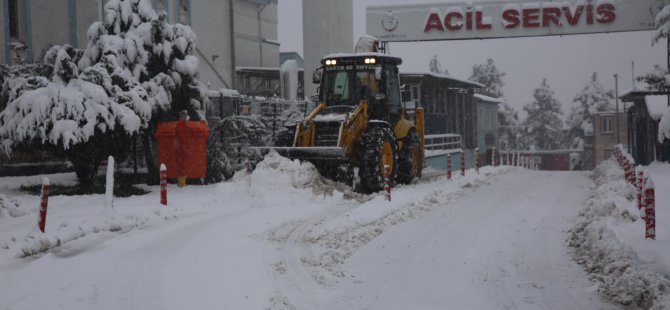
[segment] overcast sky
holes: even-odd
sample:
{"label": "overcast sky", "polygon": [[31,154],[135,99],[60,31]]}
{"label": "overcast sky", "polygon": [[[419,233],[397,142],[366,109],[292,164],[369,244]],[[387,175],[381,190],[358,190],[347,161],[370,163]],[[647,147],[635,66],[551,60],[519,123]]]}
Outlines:
{"label": "overcast sky", "polygon": [[[540,85],[543,78],[547,78],[548,83],[555,92],[557,98],[563,105],[563,112],[567,114],[573,98],[588,83],[593,72],[598,73],[598,79],[605,88],[614,90],[615,84],[613,74],[619,73],[619,93],[632,88],[632,63],[635,62],[635,75],[638,76],[652,70],[654,63],[666,67],[666,42],[662,41],[652,47],[651,42],[652,32],[628,32],[621,33],[504,39],[394,43],[390,43],[390,54],[403,58],[402,72],[428,71],[429,60],[435,55],[452,76],[467,79],[471,74],[473,65],[485,63],[487,58],[492,58],[500,71],[506,72],[504,91],[507,101],[516,109],[520,111],[525,104],[532,101],[532,91]],[[279,5],[279,20],[278,33],[282,51],[296,51],[303,56],[302,35],[301,0],[280,0]],[[407,4],[402,0],[354,0],[354,41],[365,33],[365,10],[367,6],[393,4]],[[423,0],[422,3],[439,2],[450,2],[443,0]]]}

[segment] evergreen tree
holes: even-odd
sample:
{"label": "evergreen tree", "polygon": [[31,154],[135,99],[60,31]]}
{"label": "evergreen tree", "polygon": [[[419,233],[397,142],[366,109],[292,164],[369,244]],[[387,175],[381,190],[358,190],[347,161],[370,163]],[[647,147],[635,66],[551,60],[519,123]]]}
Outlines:
{"label": "evergreen tree", "polygon": [[535,89],[533,95],[534,101],[524,106],[524,110],[529,114],[523,123],[524,129],[523,141],[527,149],[547,150],[560,148],[563,123],[559,117],[562,113],[560,104],[558,100],[554,98],[554,91],[552,91],[547,83],[546,79],[543,79],[541,86]]}
{"label": "evergreen tree", "polygon": [[437,55],[433,55],[435,56],[429,61],[429,68],[430,72],[438,74],[443,74],[447,75],[449,74],[447,69],[442,70],[442,66],[437,57]]}
{"label": "evergreen tree", "polygon": [[484,85],[482,92],[487,95],[493,97],[502,97],[503,95],[502,87],[505,85],[502,79],[505,75],[505,72],[500,72],[494,63],[493,59],[488,58],[486,64],[476,65],[473,66],[472,73],[469,79],[470,80]]}
{"label": "evergreen tree", "polygon": [[499,142],[501,147],[507,149],[519,149],[519,141],[521,133],[518,112],[507,103],[504,102],[499,104],[498,108],[499,130]]}
{"label": "evergreen tree", "polygon": [[569,129],[566,138],[565,147],[573,149],[579,149],[583,148],[583,143],[586,129],[593,128],[592,120],[594,112],[613,111],[615,106],[611,103],[615,96],[612,91],[606,91],[602,85],[598,82],[596,73],[594,72],[590,80],[585,86],[582,91],[575,96],[573,100],[574,104],[570,111],[567,122]]}
{"label": "evergreen tree", "polygon": [[156,182],[158,173],[154,145],[155,128],[158,121],[177,119],[178,111],[186,109],[194,120],[204,119],[203,107],[206,102],[206,87],[197,81],[198,59],[192,54],[195,50],[195,35],[189,26],[167,24],[165,12],[157,14],[151,6],[151,0],[108,0],[104,7],[104,21],[92,23],[87,32],[88,43],[84,52],[68,46],[55,46],[46,53],[44,60],[45,70],[17,70],[18,78],[5,80],[0,98],[7,107],[0,115],[0,136],[5,152],[10,153],[12,149],[22,145],[53,146],[67,153],[77,169],[80,180],[85,184],[95,176],[99,162],[108,155],[123,155],[133,135],[141,134],[147,151],[146,162],[151,175]]}

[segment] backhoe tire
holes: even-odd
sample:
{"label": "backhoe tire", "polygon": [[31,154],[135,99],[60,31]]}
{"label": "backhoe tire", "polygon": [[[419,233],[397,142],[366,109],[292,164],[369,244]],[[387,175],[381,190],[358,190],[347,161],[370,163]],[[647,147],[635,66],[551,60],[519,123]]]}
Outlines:
{"label": "backhoe tire", "polygon": [[360,191],[366,193],[372,193],[381,191],[384,187],[384,164],[388,164],[390,168],[390,185],[393,186],[397,171],[397,161],[398,157],[397,146],[391,129],[386,127],[370,127],[362,137],[359,143],[360,160],[359,167]]}
{"label": "backhoe tire", "polygon": [[403,140],[403,146],[399,153],[398,172],[398,182],[402,184],[409,184],[416,178],[421,178],[423,165],[422,158],[422,147],[420,139],[416,131],[412,130]]}

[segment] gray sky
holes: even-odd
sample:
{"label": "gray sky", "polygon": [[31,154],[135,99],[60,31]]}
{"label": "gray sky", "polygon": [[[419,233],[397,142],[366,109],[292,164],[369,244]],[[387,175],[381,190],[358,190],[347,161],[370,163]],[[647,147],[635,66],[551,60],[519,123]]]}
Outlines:
{"label": "gray sky", "polygon": [[[546,77],[549,85],[556,92],[556,97],[563,105],[563,112],[567,114],[573,98],[588,83],[593,72],[598,73],[598,79],[605,88],[615,90],[613,74],[619,73],[619,93],[632,88],[632,62],[635,62],[635,76],[651,71],[654,64],[667,66],[666,53],[666,42],[662,41],[651,47],[652,32],[628,32],[621,33],[504,39],[394,43],[390,43],[390,54],[403,58],[402,72],[428,71],[429,60],[436,55],[444,68],[452,75],[459,78],[468,79],[474,64],[484,64],[487,58],[492,58],[500,71],[507,73],[503,80],[506,84],[503,89],[508,102],[516,109],[520,111],[525,104],[532,101],[532,91],[541,84],[542,78]],[[300,0],[280,0],[279,5],[279,38],[281,51],[296,51],[303,56],[302,35],[302,9]],[[354,40],[365,33],[365,10],[366,6],[393,4],[406,4],[407,0],[354,0]],[[436,2],[440,3],[449,2],[444,0],[423,0],[422,3]]]}

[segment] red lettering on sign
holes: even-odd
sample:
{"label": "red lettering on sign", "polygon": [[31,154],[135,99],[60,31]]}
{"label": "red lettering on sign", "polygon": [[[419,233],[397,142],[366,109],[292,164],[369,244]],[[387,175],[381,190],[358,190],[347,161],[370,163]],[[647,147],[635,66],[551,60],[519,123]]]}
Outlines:
{"label": "red lettering on sign", "polygon": [[519,13],[517,10],[513,9],[508,9],[503,12],[502,17],[504,21],[504,27],[507,29],[517,28],[520,23]]}
{"label": "red lettering on sign", "polygon": [[605,3],[598,6],[597,9],[598,16],[597,21],[600,23],[605,24],[613,22],[616,18],[615,7],[613,4],[609,3]]}
{"label": "red lettering on sign", "polygon": [[466,29],[468,30],[472,30],[473,24],[472,15],[472,11],[470,10],[469,9],[466,13]]}
{"label": "red lettering on sign", "polygon": [[444,31],[444,28],[441,21],[440,17],[438,13],[432,12],[428,17],[424,30],[424,32],[428,32],[432,30]]}
{"label": "red lettering on sign", "polygon": [[593,25],[593,6],[590,2],[587,6],[587,16],[586,14],[587,24],[591,25],[592,23]]}
{"label": "red lettering on sign", "polygon": [[538,8],[530,8],[528,9],[523,9],[523,27],[528,28],[532,28],[539,27],[540,25],[539,19],[540,15],[540,9]]}
{"label": "red lettering on sign", "polygon": [[570,7],[563,7],[563,11],[567,20],[569,25],[576,25],[578,22],[581,16],[584,7],[583,5],[580,5],[576,6],[575,10],[573,13]]}
{"label": "red lettering on sign", "polygon": [[477,11],[476,14],[476,29],[491,29],[493,25],[489,24],[485,24],[483,21],[483,14],[481,11]]}
{"label": "red lettering on sign", "polygon": [[549,27],[552,22],[555,26],[561,26],[560,19],[561,13],[561,9],[557,7],[549,7],[543,9],[543,27]]}
{"label": "red lettering on sign", "polygon": [[459,30],[464,26],[461,22],[451,23],[454,18],[461,20],[463,19],[463,15],[461,13],[457,12],[449,12],[445,17],[445,24],[446,28],[452,31]]}

